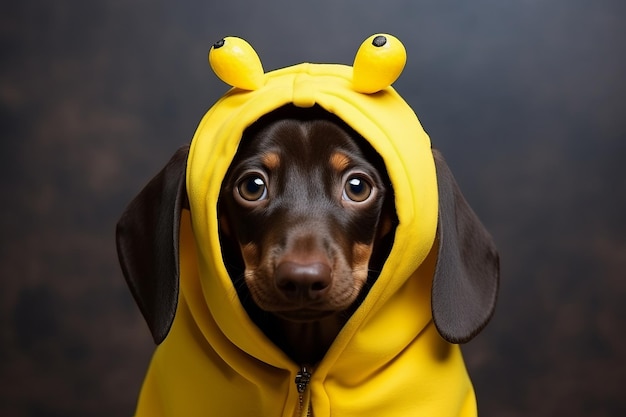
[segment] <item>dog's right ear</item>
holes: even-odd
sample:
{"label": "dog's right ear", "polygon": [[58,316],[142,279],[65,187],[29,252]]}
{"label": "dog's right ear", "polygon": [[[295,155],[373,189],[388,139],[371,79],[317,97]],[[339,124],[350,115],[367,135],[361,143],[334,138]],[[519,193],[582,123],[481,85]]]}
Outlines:
{"label": "dog's right ear", "polygon": [[184,146],[177,151],[166,165],[129,204],[117,224],[116,233],[117,252],[123,273],[134,297],[149,327],[155,342],[159,344],[165,339],[173,322],[177,306],[179,286],[179,232],[181,209],[189,207],[186,191],[186,168],[189,146]]}

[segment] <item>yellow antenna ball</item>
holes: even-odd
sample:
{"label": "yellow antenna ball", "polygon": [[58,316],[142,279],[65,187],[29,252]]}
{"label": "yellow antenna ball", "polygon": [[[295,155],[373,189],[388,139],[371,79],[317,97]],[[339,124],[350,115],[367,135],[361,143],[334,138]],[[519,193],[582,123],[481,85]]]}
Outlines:
{"label": "yellow antenna ball", "polygon": [[400,75],[404,68],[406,61],[406,51],[402,43],[394,36],[387,34],[377,34],[371,36],[362,43],[355,57],[353,68],[353,87],[356,91],[369,94],[377,92],[391,85]]}
{"label": "yellow antenna ball", "polygon": [[223,81],[231,86],[240,88],[246,90],[255,90],[263,86],[265,81],[264,71],[259,57],[256,52],[249,43],[242,39],[237,37],[225,37],[213,45],[209,52],[209,62],[211,67],[217,76]]}

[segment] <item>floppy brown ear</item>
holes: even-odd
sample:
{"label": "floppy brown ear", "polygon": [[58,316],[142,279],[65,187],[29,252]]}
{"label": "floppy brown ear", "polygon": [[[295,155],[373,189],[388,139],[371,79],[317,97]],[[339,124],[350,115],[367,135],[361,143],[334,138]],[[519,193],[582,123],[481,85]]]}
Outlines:
{"label": "floppy brown ear", "polygon": [[435,324],[442,337],[452,343],[464,343],[470,340],[484,328],[494,312],[499,284],[499,257],[493,240],[463,196],[454,178],[440,152],[433,150],[437,173],[439,197],[438,256],[432,287],[432,311]]}
{"label": "floppy brown ear", "polygon": [[116,236],[118,256],[124,276],[157,344],[161,343],[167,335],[174,319],[178,300],[179,282],[179,260],[178,245],[181,209],[188,206],[186,191],[185,172],[189,147],[185,146],[179,149],[165,166],[130,203],[117,223]]}

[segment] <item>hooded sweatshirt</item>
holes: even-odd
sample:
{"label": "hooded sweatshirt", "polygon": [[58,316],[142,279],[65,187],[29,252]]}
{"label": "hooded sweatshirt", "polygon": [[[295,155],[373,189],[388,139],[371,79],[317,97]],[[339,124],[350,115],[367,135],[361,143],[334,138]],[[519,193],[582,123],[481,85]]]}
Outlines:
{"label": "hooded sweatshirt", "polygon": [[[435,329],[431,311],[431,288],[437,253],[435,242],[438,216],[437,180],[430,140],[410,107],[390,85],[404,68],[404,49],[398,39],[385,34],[384,45],[377,47],[375,36],[363,42],[353,66],[330,64],[301,64],[265,73],[250,45],[237,38],[227,38],[213,47],[211,64],[217,75],[233,86],[204,116],[192,140],[187,162],[186,184],[190,210],[183,210],[179,236],[180,290],[175,319],[166,339],[157,347],[142,388],[136,414],[140,417],[252,416],[275,417],[307,416],[311,411],[315,417],[475,416],[476,412],[474,393],[458,346],[445,341]],[[384,160],[394,191],[398,222],[393,245],[381,273],[369,293],[342,329],[321,362],[306,370],[275,346],[248,317],[224,265],[220,245],[217,206],[220,187],[245,129],[264,115],[287,104],[306,108],[318,105],[342,119],[369,142]]]}

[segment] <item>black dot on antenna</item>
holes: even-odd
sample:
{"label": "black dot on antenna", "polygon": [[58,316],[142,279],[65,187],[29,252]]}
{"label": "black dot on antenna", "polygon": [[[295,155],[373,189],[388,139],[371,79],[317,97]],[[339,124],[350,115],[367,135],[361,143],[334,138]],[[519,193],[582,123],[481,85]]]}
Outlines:
{"label": "black dot on antenna", "polygon": [[387,42],[387,41],[386,37],[382,35],[378,35],[373,39],[372,44],[377,47],[381,47],[385,45]]}

